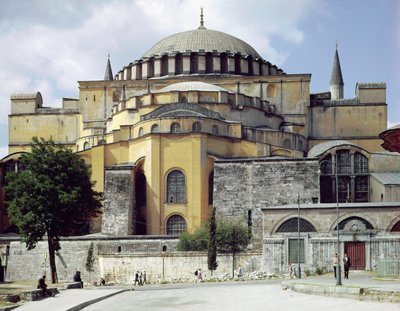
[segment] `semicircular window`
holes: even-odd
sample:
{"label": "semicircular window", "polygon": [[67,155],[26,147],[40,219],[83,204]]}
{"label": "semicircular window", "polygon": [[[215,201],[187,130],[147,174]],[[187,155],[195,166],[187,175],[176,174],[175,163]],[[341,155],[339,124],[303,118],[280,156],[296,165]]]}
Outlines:
{"label": "semicircular window", "polygon": [[179,123],[174,122],[174,123],[171,124],[170,131],[172,133],[178,133],[182,130],[180,130],[180,126]]}
{"label": "semicircular window", "polygon": [[391,232],[400,232],[400,221],[399,221],[392,227]]}
{"label": "semicircular window", "polygon": [[[298,232],[298,218],[296,217],[287,220],[280,225],[276,232]],[[316,230],[314,226],[308,221],[304,219],[300,218],[300,232],[316,232]]]}
{"label": "semicircular window", "polygon": [[[364,219],[360,217],[354,216],[355,217],[350,217],[341,221],[339,224],[339,230],[355,232],[357,232],[374,229],[374,228],[371,223]],[[336,226],[335,229],[336,231]]]}

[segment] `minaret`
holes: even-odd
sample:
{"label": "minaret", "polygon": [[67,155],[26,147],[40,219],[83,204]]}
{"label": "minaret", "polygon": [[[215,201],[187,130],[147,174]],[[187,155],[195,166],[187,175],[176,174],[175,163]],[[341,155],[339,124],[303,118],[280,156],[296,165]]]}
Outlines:
{"label": "minaret", "polygon": [[331,99],[342,99],[344,95],[344,84],[341,69],[338,52],[337,43],[336,45],[336,49],[333,63],[331,79],[330,84]]}
{"label": "minaret", "polygon": [[113,75],[111,67],[110,58],[110,54],[108,54],[108,59],[105,72],[104,79],[105,80],[107,80],[112,81],[113,79]]}

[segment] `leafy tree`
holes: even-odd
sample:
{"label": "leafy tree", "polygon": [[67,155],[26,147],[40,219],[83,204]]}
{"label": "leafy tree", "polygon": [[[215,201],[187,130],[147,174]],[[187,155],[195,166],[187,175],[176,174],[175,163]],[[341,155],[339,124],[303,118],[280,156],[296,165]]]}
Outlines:
{"label": "leafy tree", "polygon": [[57,145],[51,140],[39,139],[34,136],[31,146],[31,153],[23,154],[20,160],[24,170],[18,173],[12,172],[6,175],[8,184],[5,189],[10,198],[8,213],[11,222],[17,226],[20,235],[28,250],[35,248],[38,241],[42,240],[43,236],[47,235],[52,284],[57,282],[57,277],[55,259],[55,251],[60,249],[59,240],[61,236],[71,235],[82,222],[86,222],[100,213],[102,195],[93,190],[94,183],[90,179],[90,172],[88,166],[75,154],[65,146]]}
{"label": "leafy tree", "polygon": [[227,252],[231,251],[236,252],[245,249],[248,245],[250,241],[249,231],[246,225],[242,222],[238,220],[232,221],[223,220],[218,223],[217,230],[217,243],[219,251]]}
{"label": "leafy tree", "polygon": [[186,232],[181,234],[179,238],[179,243],[178,241],[177,249],[180,251],[203,251],[207,249],[208,241],[208,225],[206,224],[201,227],[196,229],[194,233],[190,234]]}
{"label": "leafy tree", "polygon": [[208,269],[211,270],[211,275],[213,271],[217,269],[218,265],[217,258],[217,240],[216,236],[217,232],[217,228],[215,216],[216,209],[217,208],[213,207],[212,213],[210,221],[209,231],[208,252]]}

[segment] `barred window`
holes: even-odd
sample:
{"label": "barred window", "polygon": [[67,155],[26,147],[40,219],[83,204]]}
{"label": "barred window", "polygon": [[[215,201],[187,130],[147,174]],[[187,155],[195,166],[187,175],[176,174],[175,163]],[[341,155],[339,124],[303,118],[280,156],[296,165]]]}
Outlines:
{"label": "barred window", "polygon": [[167,202],[170,203],[185,203],[185,178],[184,174],[180,171],[178,170],[174,170],[168,174],[167,181]]}
{"label": "barred window", "polygon": [[347,150],[340,150],[342,151],[338,151],[337,155],[338,163],[338,174],[350,174],[351,172],[351,159],[350,152]]}
{"label": "barred window", "polygon": [[177,215],[173,215],[167,219],[167,235],[177,235],[182,233],[186,231],[186,223],[185,219],[181,216]]}
{"label": "barred window", "polygon": [[355,166],[355,173],[367,173],[369,172],[368,165],[368,159],[360,153],[358,152],[356,152],[354,156]]}

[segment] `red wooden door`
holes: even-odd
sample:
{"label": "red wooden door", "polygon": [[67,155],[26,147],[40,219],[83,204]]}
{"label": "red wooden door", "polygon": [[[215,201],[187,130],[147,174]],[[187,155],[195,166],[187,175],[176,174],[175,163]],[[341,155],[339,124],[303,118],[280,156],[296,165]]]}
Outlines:
{"label": "red wooden door", "polygon": [[355,270],[365,270],[365,244],[362,242],[349,242],[345,243],[345,251],[350,259],[351,265],[350,269]]}

